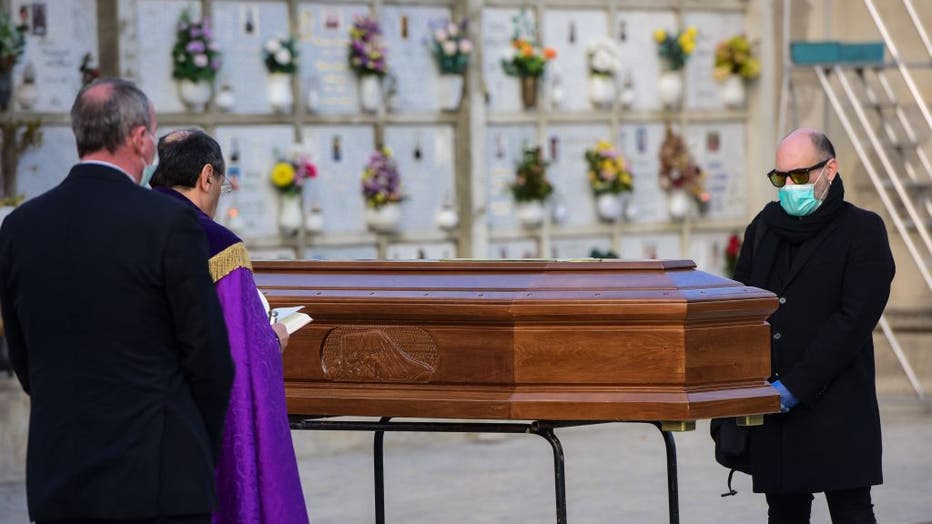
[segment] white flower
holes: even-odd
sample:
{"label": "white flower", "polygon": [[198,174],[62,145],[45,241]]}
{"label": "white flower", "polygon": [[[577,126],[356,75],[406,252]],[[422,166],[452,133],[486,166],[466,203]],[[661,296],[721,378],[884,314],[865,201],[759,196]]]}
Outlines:
{"label": "white flower", "polygon": [[506,62],[512,62],[516,56],[516,52],[513,47],[509,46],[503,51],[502,55],[502,59]]}
{"label": "white flower", "polygon": [[452,36],[456,36],[459,32],[459,29],[457,25],[452,22],[448,24],[447,32]]}
{"label": "white flower", "polygon": [[441,43],[447,40],[447,33],[442,29],[437,29],[434,34],[435,39],[437,42],[441,42]]}
{"label": "white flower", "polygon": [[457,48],[457,42],[450,40],[443,43],[442,46],[444,53],[449,56],[456,54]]}
{"label": "white flower", "polygon": [[203,54],[198,54],[193,57],[193,61],[196,66],[202,68],[207,66],[209,62],[207,55]]}
{"label": "white flower", "polygon": [[272,38],[266,42],[265,47],[266,51],[271,54],[275,53],[281,49],[281,44],[278,39]]}
{"label": "white flower", "polygon": [[462,39],[459,43],[460,52],[464,54],[469,54],[473,49],[473,45],[471,41],[467,39]]}
{"label": "white flower", "polygon": [[282,65],[288,65],[292,59],[292,55],[290,51],[285,48],[281,48],[275,53],[274,57],[276,62]]}

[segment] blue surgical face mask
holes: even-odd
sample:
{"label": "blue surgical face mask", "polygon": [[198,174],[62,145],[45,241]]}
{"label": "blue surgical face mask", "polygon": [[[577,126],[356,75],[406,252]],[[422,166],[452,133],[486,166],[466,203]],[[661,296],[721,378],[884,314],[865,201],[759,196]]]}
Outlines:
{"label": "blue surgical face mask", "polygon": [[778,193],[781,206],[789,215],[799,217],[806,216],[811,214],[816,211],[823,201],[816,197],[814,191],[815,186],[819,181],[824,173],[825,167],[824,165],[817,179],[812,184],[795,184],[791,185],[787,184],[779,189]]}
{"label": "blue surgical face mask", "polygon": [[140,186],[147,188],[149,188],[149,182],[152,176],[157,168],[157,164],[146,165],[143,171],[140,182]]}

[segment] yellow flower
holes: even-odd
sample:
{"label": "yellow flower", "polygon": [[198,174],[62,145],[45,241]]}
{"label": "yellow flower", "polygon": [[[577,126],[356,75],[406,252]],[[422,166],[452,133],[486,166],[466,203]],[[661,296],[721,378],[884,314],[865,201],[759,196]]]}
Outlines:
{"label": "yellow flower", "polygon": [[666,39],[666,35],[665,31],[661,29],[656,29],[658,30],[655,30],[653,35],[654,39],[657,43],[661,43]]}
{"label": "yellow flower", "polygon": [[630,174],[626,172],[624,172],[620,174],[619,179],[622,184],[626,186],[631,186],[632,184],[632,178]]}
{"label": "yellow flower", "polygon": [[694,38],[697,36],[698,32],[697,28],[693,26],[689,26],[686,30],[686,34],[690,36],[690,38]]}
{"label": "yellow flower", "polygon": [[731,68],[727,65],[716,67],[713,71],[713,75],[714,79],[721,82],[725,80],[731,73]]}
{"label": "yellow flower", "polygon": [[614,162],[610,159],[605,159],[600,162],[599,169],[603,172],[614,172]]}
{"label": "yellow flower", "polygon": [[624,171],[625,169],[625,164],[624,159],[620,156],[619,156],[615,158],[615,168],[619,173]]}
{"label": "yellow flower", "polygon": [[690,54],[694,51],[696,43],[690,41],[683,45],[683,50],[685,54]]}
{"label": "yellow flower", "polygon": [[597,143],[596,147],[596,151],[606,151],[612,149],[612,144],[607,141],[603,140],[599,140]]}
{"label": "yellow flower", "polygon": [[273,168],[271,175],[273,185],[280,188],[286,188],[294,182],[296,173],[294,168],[290,163],[284,162],[278,162]]}

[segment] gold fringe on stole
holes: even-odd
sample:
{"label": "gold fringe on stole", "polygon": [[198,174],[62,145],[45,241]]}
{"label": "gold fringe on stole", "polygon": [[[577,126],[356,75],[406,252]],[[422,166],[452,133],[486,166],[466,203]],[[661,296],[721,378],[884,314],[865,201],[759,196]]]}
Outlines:
{"label": "gold fringe on stole", "polygon": [[209,269],[214,282],[215,283],[233,271],[241,267],[252,271],[252,265],[246,249],[244,243],[238,242],[228,247],[209,259]]}

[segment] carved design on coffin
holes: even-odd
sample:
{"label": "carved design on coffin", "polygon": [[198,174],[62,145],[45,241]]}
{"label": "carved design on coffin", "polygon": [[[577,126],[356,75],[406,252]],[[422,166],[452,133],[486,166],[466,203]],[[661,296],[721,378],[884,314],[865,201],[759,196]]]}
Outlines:
{"label": "carved design on coffin", "polygon": [[419,382],[427,382],[435,372],[439,363],[439,352],[435,342],[428,332],[420,328],[371,325],[367,326],[343,326],[333,329],[323,341],[321,355],[323,371],[328,378],[335,381]]}

